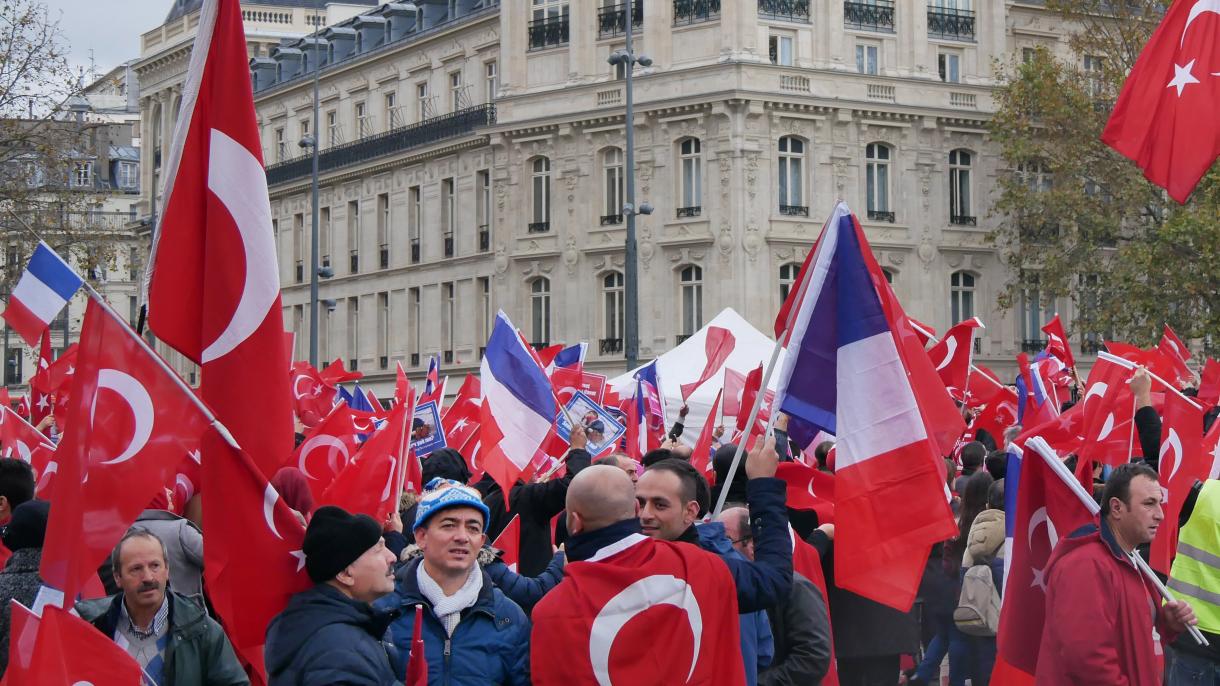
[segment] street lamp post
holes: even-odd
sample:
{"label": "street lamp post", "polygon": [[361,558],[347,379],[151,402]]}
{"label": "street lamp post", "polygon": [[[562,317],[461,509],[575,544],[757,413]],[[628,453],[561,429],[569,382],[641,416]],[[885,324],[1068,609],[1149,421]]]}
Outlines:
{"label": "street lamp post", "polygon": [[637,209],[635,202],[635,180],[633,71],[636,64],[647,67],[652,65],[652,60],[646,56],[634,54],[632,42],[634,0],[625,0],[625,48],[610,55],[608,62],[613,66],[623,65],[625,74],[625,133],[626,201],[622,211],[626,220],[625,261],[625,347],[626,366],[629,371],[637,366],[639,354],[639,296],[636,229],[636,214],[649,215],[654,210],[648,202],[642,202]]}

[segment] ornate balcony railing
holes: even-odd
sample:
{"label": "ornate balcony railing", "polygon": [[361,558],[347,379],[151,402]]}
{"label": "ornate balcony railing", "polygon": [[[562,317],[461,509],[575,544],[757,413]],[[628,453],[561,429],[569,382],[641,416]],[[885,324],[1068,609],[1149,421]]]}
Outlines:
{"label": "ornate balcony railing", "polygon": [[[622,3],[615,5],[600,8],[598,16],[598,38],[608,38],[625,34],[627,3]],[[632,9],[632,21],[633,31],[638,31],[643,25],[643,0],[635,0]]]}
{"label": "ornate balcony railing", "polygon": [[[318,163],[319,171],[323,173],[387,156],[439,141],[473,133],[478,127],[496,124],[496,112],[494,104],[481,104],[442,115],[354,142],[332,147],[320,152]],[[310,155],[304,155],[288,161],[272,165],[266,168],[268,184],[272,186],[308,177],[312,171],[312,161]]]}
{"label": "ornate balcony railing", "polygon": [[977,219],[975,216],[967,215],[960,215],[952,214],[950,217],[950,223],[954,225],[971,226],[977,226]]}
{"label": "ornate balcony railing", "polygon": [[810,0],[758,0],[758,12],[760,17],[764,19],[810,23]]}
{"label": "ornate balcony railing", "polygon": [[532,234],[535,233],[544,233],[550,230],[550,223],[545,221],[543,222],[532,222],[528,225],[527,232]]}
{"label": "ornate balcony railing", "polygon": [[676,213],[677,218],[689,218],[701,216],[701,206],[696,205],[696,206],[681,207],[677,208]]}
{"label": "ornate balcony railing", "polygon": [[694,334],[680,334],[676,336],[676,344],[679,345],[688,339]]}
{"label": "ornate balcony railing", "polygon": [[673,26],[680,26],[717,20],[720,16],[721,6],[721,0],[673,0]]}
{"label": "ornate balcony railing", "polygon": [[849,0],[844,1],[844,20],[846,28],[853,29],[887,32],[893,33],[895,25],[895,8],[892,0],[873,0],[869,2],[856,2]]}
{"label": "ornate balcony railing", "polygon": [[529,23],[528,30],[528,50],[538,50],[567,44],[569,40],[569,18],[567,14],[559,16],[534,20]]}
{"label": "ornate balcony railing", "polygon": [[1034,338],[1032,339],[1023,339],[1021,345],[1022,352],[1029,353],[1035,353],[1040,352],[1045,349],[1047,343],[1047,339],[1039,338]]}
{"label": "ornate balcony railing", "polygon": [[623,338],[604,338],[599,340],[599,351],[601,355],[620,354],[623,352]]}
{"label": "ornate balcony railing", "polygon": [[454,350],[443,350],[442,353],[442,362],[445,364],[453,364],[454,356]]}
{"label": "ornate balcony railing", "polygon": [[928,36],[934,38],[973,41],[975,37],[975,15],[974,11],[932,6],[927,9]]}
{"label": "ornate balcony railing", "polygon": [[884,211],[868,210],[867,215],[869,220],[874,221],[882,221],[890,223],[894,223],[896,220],[895,212],[889,211]]}
{"label": "ornate balcony railing", "polygon": [[623,224],[623,214],[612,214],[610,215],[604,215],[600,217],[600,226],[609,226]]}
{"label": "ornate balcony railing", "polygon": [[796,216],[809,217],[809,209],[807,206],[795,205],[779,205],[779,214],[785,216]]}

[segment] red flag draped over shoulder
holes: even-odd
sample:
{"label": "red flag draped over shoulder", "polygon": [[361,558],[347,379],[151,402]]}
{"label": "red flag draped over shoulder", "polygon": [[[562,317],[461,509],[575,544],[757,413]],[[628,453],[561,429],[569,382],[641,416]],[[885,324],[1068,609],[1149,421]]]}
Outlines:
{"label": "red flag draped over shoulder", "polygon": [[[292,450],[292,411],[276,255],[260,140],[251,87],[247,49],[238,0],[204,0],[183,93],[182,115],[175,130],[167,168],[165,209],[154,234],[148,279],[149,324],[155,335],[202,367],[201,394],[266,476],[274,473]],[[248,387],[259,392],[237,392]]]}

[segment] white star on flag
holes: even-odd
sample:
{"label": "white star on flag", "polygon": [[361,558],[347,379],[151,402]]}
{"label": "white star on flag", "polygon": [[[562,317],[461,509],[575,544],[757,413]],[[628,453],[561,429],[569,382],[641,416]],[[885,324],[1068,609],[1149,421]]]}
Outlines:
{"label": "white star on flag", "polygon": [[463,428],[467,425],[467,420],[463,417],[458,420],[453,426],[453,430],[459,430]]}
{"label": "white star on flag", "polygon": [[48,409],[49,405],[48,400],[47,402],[48,396],[46,395],[40,395],[38,400],[36,404],[40,410],[44,410]]}
{"label": "white star on flag", "polygon": [[296,570],[298,573],[304,568],[306,561],[303,551],[298,550],[296,551],[291,551],[290,555],[298,560]]}
{"label": "white star on flag", "polygon": [[1175,75],[1172,81],[1166,86],[1167,88],[1176,87],[1178,97],[1181,97],[1183,91],[1187,85],[1200,83],[1198,79],[1193,76],[1192,71],[1195,64],[1196,60],[1192,60],[1184,67],[1174,64]]}

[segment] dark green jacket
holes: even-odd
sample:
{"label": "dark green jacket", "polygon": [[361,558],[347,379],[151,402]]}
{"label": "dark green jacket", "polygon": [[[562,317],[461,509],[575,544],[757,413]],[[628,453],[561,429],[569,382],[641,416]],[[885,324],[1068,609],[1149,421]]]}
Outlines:
{"label": "dark green jacket", "polygon": [[[164,661],[166,666],[161,686],[246,686],[250,683],[221,627],[207,615],[203,608],[190,599],[170,590],[169,630],[171,635]],[[113,638],[121,613],[122,593],[107,598],[83,601],[76,604],[76,610],[81,617],[92,624],[108,637]]]}

